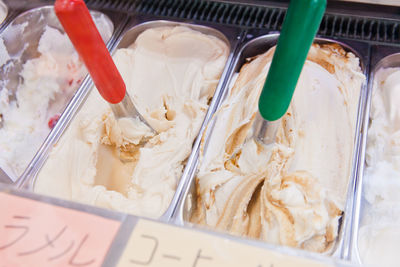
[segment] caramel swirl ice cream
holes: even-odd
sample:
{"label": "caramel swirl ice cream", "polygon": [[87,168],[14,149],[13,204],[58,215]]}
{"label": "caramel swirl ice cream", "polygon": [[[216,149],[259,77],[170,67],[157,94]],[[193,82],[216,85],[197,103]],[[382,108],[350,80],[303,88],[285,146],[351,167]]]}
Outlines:
{"label": "caramel swirl ice cream", "polygon": [[204,138],[202,143],[199,168],[196,178],[197,203],[191,218],[192,222],[237,235],[260,239],[273,243],[320,252],[324,252],[331,248],[337,236],[339,219],[343,213],[351,169],[359,98],[361,86],[365,78],[361,71],[359,60],[354,54],[345,52],[341,46],[334,44],[318,45],[314,44],[311,48],[300,77],[289,109],[281,120],[275,143],[266,146],[254,140],[252,127],[258,107],[258,99],[270,66],[274,49],[250,59],[241,69],[228,95],[215,115],[215,123],[209,138]]}

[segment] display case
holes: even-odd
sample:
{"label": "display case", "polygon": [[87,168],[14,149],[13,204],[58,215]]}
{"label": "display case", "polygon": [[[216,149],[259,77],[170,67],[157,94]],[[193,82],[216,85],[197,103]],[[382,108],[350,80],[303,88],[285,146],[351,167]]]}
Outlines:
{"label": "display case", "polygon": [[[329,1],[306,65],[311,78],[303,82],[318,94],[318,88],[339,89],[341,109],[350,109],[348,117],[334,106],[326,111],[316,103],[294,103],[290,116],[302,108],[326,113],[329,118],[341,113],[339,121],[331,120],[321,127],[332,127],[334,137],[319,138],[318,124],[312,133],[313,141],[304,143],[318,147],[314,152],[300,155],[306,149],[297,147],[315,117],[310,115],[300,123],[287,117],[285,122],[297,125],[283,137],[294,142],[285,153],[296,154],[285,163],[278,175],[273,176],[261,166],[271,164],[271,159],[257,164],[260,155],[271,155],[256,146],[254,158],[246,149],[237,154],[224,150],[221,158],[210,159],[219,148],[215,142],[231,132],[215,125],[234,120],[229,111],[244,117],[251,105],[242,105],[253,92],[241,93],[233,100],[232,91],[240,89],[241,71],[275,48],[289,1],[251,0],[224,1],[196,0],[85,0],[126,83],[135,87],[141,70],[147,70],[155,91],[138,98],[150,103],[147,112],[166,125],[150,143],[135,148],[134,162],[115,163],[115,156],[105,158],[100,165],[129,164],[128,174],[112,170],[112,180],[124,175],[124,191],[117,188],[112,181],[98,181],[100,146],[111,146],[111,112],[98,96],[90,77],[54,14],[52,0],[4,0],[4,20],[0,25],[0,210],[0,258],[5,266],[307,266],[351,266],[374,265],[396,266],[396,254],[400,241],[397,191],[400,187],[400,151],[398,139],[400,111],[397,107],[400,83],[396,75],[400,68],[400,1],[359,0],[355,1]],[[351,137],[334,151],[345,159],[326,161],[301,165],[302,157],[316,157],[330,145],[319,142]],[[227,142],[238,143],[241,150],[250,139],[240,135],[247,124],[239,125]],[[169,130],[179,123],[177,117],[188,122],[182,131],[190,132],[171,137]],[[257,182],[250,191],[246,178],[239,181],[237,177],[253,178],[263,174],[263,183]],[[158,101],[158,92],[170,88],[183,92],[164,96]],[[345,170],[337,179],[331,166],[337,162]],[[163,150],[162,145],[172,137],[175,143]],[[158,102],[161,106],[151,114],[151,104]],[[182,107],[180,116],[170,102]],[[156,159],[144,155],[169,155]],[[335,101],[335,94],[331,93],[328,103]],[[178,141],[186,138],[187,145],[181,146]],[[255,86],[250,80],[241,87]],[[144,68],[134,65],[140,58]],[[321,76],[326,77],[326,84],[321,84]],[[321,242],[325,249],[315,249]],[[175,34],[181,37],[168,42]],[[333,190],[341,191],[338,199]],[[123,63],[133,69],[123,69]]]}

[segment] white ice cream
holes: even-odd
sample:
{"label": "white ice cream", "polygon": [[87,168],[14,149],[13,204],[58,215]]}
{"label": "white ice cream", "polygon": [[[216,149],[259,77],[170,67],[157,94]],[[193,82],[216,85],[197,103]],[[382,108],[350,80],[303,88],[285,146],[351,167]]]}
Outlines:
{"label": "white ice cream", "polygon": [[[27,61],[24,65],[20,74],[23,80],[16,92],[16,101],[12,99],[11,94],[14,88],[3,88],[0,92],[0,113],[2,114],[3,126],[0,130],[0,147],[2,152],[0,155],[0,167],[15,179],[22,173],[50,131],[48,124],[49,119],[56,114],[57,110],[64,106],[73,92],[77,89],[86,72],[83,64],[66,35],[53,28],[47,27],[46,28],[39,43],[38,51],[42,54],[38,57]],[[60,98],[65,101],[55,101]]]}
{"label": "white ice cream", "polygon": [[208,145],[204,141],[199,170],[196,180],[197,190],[197,207],[191,221],[238,235],[261,239],[274,244],[279,244],[321,252],[327,251],[334,244],[338,230],[338,221],[344,209],[352,161],[358,101],[361,85],[365,78],[361,72],[358,58],[335,45],[318,46],[314,45],[311,49],[299,80],[289,109],[281,121],[275,144],[264,146],[254,140],[252,126],[257,110],[258,99],[270,66],[274,49],[256,57],[241,68],[239,75],[227,98],[217,112],[216,121]]}
{"label": "white ice cream", "polygon": [[400,251],[400,103],[400,68],[388,68],[386,69],[381,69],[375,74],[371,101],[370,126],[368,133],[366,157],[366,167],[363,185],[363,196],[365,203],[363,210],[358,243],[362,262],[369,265],[382,266],[398,266],[398,251]]}
{"label": "white ice cream", "polygon": [[[14,24],[8,27],[0,39],[0,58],[2,85],[0,89],[0,118],[2,126],[0,130],[0,167],[15,181],[26,168],[51,130],[50,120],[61,113],[87,73],[86,69],[66,34],[55,28],[48,26],[43,26],[44,20],[40,19],[36,29],[31,21],[20,24]],[[96,16],[95,20],[104,40],[108,40],[112,33],[112,28],[105,16]],[[25,38],[29,43],[21,43],[21,37]],[[42,31],[41,36],[34,35]],[[31,31],[27,28],[33,28]]]}
{"label": "white ice cream", "polygon": [[[208,103],[213,94],[223,70],[230,50],[225,42],[213,36],[203,34],[185,27],[161,27],[145,30],[129,48],[116,50],[114,60],[126,84],[128,92],[137,108],[148,122],[159,133],[153,136],[141,122],[128,120],[116,121],[109,106],[94,89],[74,120],[55,147],[38,176],[35,186],[36,192],[144,216],[157,217],[162,215],[169,205],[183,170],[187,158],[190,154],[193,142],[198,133],[208,108]],[[151,138],[143,147],[139,143],[146,136]]]}

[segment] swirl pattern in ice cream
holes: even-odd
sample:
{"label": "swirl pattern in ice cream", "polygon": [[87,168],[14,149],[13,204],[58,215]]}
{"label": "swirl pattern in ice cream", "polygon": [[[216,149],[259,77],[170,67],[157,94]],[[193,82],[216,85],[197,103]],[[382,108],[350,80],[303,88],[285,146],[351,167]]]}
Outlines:
{"label": "swirl pattern in ice cream", "polygon": [[202,224],[237,235],[261,239],[275,244],[279,244],[321,252],[327,251],[335,241],[338,230],[338,222],[344,208],[352,161],[358,102],[361,86],[365,78],[360,69],[359,60],[351,53],[347,53],[338,45],[329,44],[312,46],[298,83],[289,109],[282,119],[274,144],[267,146],[257,143],[252,136],[252,125],[257,109],[258,99],[273,56],[274,49],[249,60],[241,69],[228,96],[216,114],[215,121],[210,138],[203,138],[199,170],[196,178],[197,206],[191,218],[192,222]]}

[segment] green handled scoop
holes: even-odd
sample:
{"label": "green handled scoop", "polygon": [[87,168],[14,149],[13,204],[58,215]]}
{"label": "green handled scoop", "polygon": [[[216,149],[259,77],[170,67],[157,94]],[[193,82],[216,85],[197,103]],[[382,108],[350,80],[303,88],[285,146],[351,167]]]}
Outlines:
{"label": "green handled scoop", "polygon": [[326,0],[291,0],[283,25],[279,39],[265,83],[259,99],[259,114],[257,114],[255,124],[255,135],[262,143],[267,144],[274,142],[280,118],[285,114],[290,104],[297,83],[308,53],[319,27],[326,7]]}

